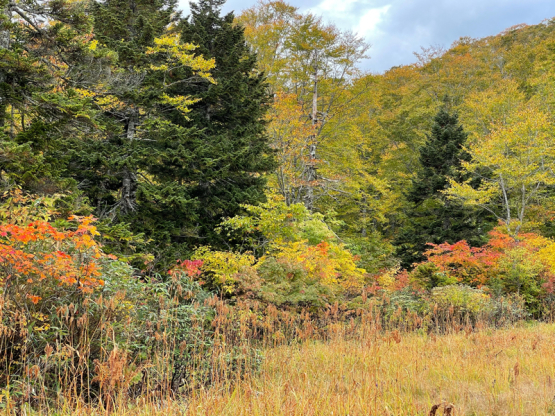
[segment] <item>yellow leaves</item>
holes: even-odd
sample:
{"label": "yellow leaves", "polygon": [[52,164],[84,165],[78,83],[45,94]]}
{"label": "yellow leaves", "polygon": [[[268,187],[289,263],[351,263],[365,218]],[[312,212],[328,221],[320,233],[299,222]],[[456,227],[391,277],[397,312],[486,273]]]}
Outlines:
{"label": "yellow leaves", "polygon": [[95,100],[96,103],[105,110],[125,109],[126,104],[114,95],[106,95],[104,96],[97,96]]}
{"label": "yellow leaves", "polygon": [[554,163],[555,153],[555,141],[550,119],[547,114],[534,107],[526,107],[505,121],[494,124],[493,131],[470,150],[476,164],[489,167],[493,172],[495,176],[503,176],[506,181],[518,181],[525,185],[531,185],[539,182],[546,183],[553,181],[546,173],[546,162]]}
{"label": "yellow leaves", "polygon": [[495,125],[505,124],[509,122],[511,116],[513,115],[521,108],[525,98],[517,82],[509,78],[499,80],[490,88],[484,91],[471,92],[466,99],[462,106],[461,113],[461,120],[466,130],[470,132],[473,141],[490,133]]}
{"label": "yellow leaves", "polygon": [[387,291],[391,291],[395,290],[396,286],[396,275],[400,270],[400,266],[393,267],[395,268],[388,269],[377,277],[377,281],[380,287]]}
{"label": "yellow leaves", "polygon": [[190,106],[200,101],[200,99],[194,99],[187,96],[174,96],[172,97],[166,94],[162,94],[161,98],[161,102],[172,105],[173,106],[184,114],[191,112]]}
{"label": "yellow leaves", "polygon": [[89,50],[94,51],[97,49],[98,44],[98,40],[94,39],[90,42],[89,46]]}
{"label": "yellow leaves", "polygon": [[481,206],[490,202],[501,192],[496,182],[484,182],[480,188],[476,189],[471,186],[468,182],[462,183],[458,183],[451,179],[449,181],[451,186],[445,193],[455,199],[459,198],[464,200],[467,205],[472,205]]}
{"label": "yellow leaves", "polygon": [[489,133],[472,143],[468,150],[472,157],[472,161],[463,163],[463,169],[472,174],[479,174],[482,179],[479,187],[473,187],[468,183],[459,183],[451,182],[451,188],[447,191],[451,196],[460,197],[466,204],[487,207],[494,212],[500,204],[504,207],[502,212],[496,212],[497,217],[504,221],[510,233],[517,233],[528,219],[526,215],[531,204],[540,198],[542,189],[546,186],[555,184],[555,139],[551,117],[533,104],[501,112],[488,126]]}
{"label": "yellow leaves", "polygon": [[[164,73],[164,87],[166,88],[174,84],[166,79],[173,77],[173,71],[185,68],[190,68],[195,75],[213,84],[217,82],[211,77],[210,72],[215,66],[215,59],[205,59],[201,56],[197,56],[192,53],[198,46],[187,43],[182,43],[178,34],[173,35],[167,35],[154,39],[155,46],[147,48],[147,55],[152,55],[155,59],[159,57],[161,62],[150,66],[150,70]],[[161,102],[172,105],[183,114],[190,112],[190,106],[200,100],[185,96],[170,96],[164,93],[161,97]]]}
{"label": "yellow leaves", "polygon": [[296,95],[278,91],[274,96],[273,104],[267,116],[269,123],[267,127],[267,131],[271,141],[270,145],[276,150],[276,155],[279,165],[275,185],[282,194],[287,194],[291,188],[301,186],[308,158],[308,149],[314,140],[314,127],[306,116],[305,112]]}
{"label": "yellow leaves", "polygon": [[215,59],[206,60],[201,56],[195,56],[192,52],[198,47],[188,43],[181,43],[179,34],[163,36],[154,40],[155,46],[147,48],[147,55],[153,55],[157,54],[161,55],[165,58],[164,63],[158,65],[152,64],[150,68],[154,71],[168,72],[182,67],[187,67],[192,69],[196,75],[212,83],[216,81],[210,76],[210,72],[215,66]]}
{"label": "yellow leaves", "polygon": [[252,267],[255,262],[254,256],[247,254],[243,254],[231,252],[214,251],[209,247],[204,246],[197,249],[193,256],[193,260],[202,260],[201,270],[212,275],[217,283],[228,293],[232,293],[236,282],[236,277],[238,273]]}
{"label": "yellow leaves", "polygon": [[279,249],[275,250],[273,256],[278,260],[284,260],[302,265],[307,274],[308,279],[318,281],[336,291],[349,290],[355,290],[363,287],[365,270],[358,268],[355,263],[353,255],[341,244],[323,242],[315,246],[308,245],[306,241],[297,241],[283,244]]}
{"label": "yellow leaves", "polygon": [[94,93],[88,90],[81,88],[74,88],[74,91],[80,96],[86,98],[94,97],[95,95]]}

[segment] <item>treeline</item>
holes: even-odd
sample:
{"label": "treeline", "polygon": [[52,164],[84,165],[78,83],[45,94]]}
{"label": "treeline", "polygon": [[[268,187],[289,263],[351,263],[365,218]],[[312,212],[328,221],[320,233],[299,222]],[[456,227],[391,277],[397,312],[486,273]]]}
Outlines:
{"label": "treeline", "polygon": [[0,382],[7,387],[0,403],[46,403],[73,395],[74,399],[113,407],[115,397],[187,392],[228,372],[250,371],[257,361],[257,342],[275,345],[326,328],[329,320],[369,316],[385,328],[445,330],[446,325],[471,326],[483,321],[496,325],[528,317],[552,318],[555,282],[555,246],[553,227],[555,145],[552,110],[555,94],[555,23],[516,27],[486,39],[461,38],[449,49],[421,49],[416,64],[393,68],[382,75],[364,73],[359,67],[370,51],[363,39],[281,1],[263,1],[237,15],[220,13],[224,0],[204,0],[191,4],[191,15],[182,17],[174,0],[39,1],[25,2],[0,0],[0,296]]}

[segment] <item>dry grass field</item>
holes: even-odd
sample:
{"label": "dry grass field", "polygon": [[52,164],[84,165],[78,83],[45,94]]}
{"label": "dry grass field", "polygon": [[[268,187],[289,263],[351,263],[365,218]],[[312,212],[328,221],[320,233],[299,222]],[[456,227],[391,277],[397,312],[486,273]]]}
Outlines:
{"label": "dry grass field", "polygon": [[[210,391],[200,392],[189,402],[187,414],[208,415],[428,415],[433,405],[445,402],[453,403],[455,415],[548,415],[555,390],[555,325],[536,325],[532,327],[472,333],[460,333],[436,337],[414,334],[402,335],[395,333],[382,337],[352,341],[337,339],[327,343],[310,343],[296,347],[282,347],[269,351],[261,373],[257,376],[236,384],[227,392]],[[442,406],[436,414],[445,412]]]}
{"label": "dry grass field", "polygon": [[[430,415],[433,406],[440,404],[435,415],[544,415],[555,414],[555,338],[555,324],[533,324],[509,329],[468,331],[436,336],[416,333],[376,332],[359,333],[358,337],[346,336],[339,330],[334,338],[326,342],[314,341],[268,349],[260,371],[240,380],[226,380],[209,388],[198,389],[186,400],[154,405],[145,404],[120,406],[113,412],[119,416],[176,415],[303,415]],[[84,410],[70,414],[106,414],[106,412]]]}

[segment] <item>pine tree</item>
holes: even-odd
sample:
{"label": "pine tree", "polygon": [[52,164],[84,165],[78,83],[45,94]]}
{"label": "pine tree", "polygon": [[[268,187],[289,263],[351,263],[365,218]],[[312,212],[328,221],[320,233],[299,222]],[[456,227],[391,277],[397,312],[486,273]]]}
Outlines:
{"label": "pine tree", "polygon": [[402,266],[409,269],[413,264],[424,260],[423,252],[428,249],[427,243],[439,244],[444,242],[453,243],[463,240],[474,246],[479,246],[485,242],[484,238],[491,225],[489,216],[472,208],[462,206],[459,202],[447,198],[442,192],[449,187],[449,178],[459,182],[466,179],[461,172],[461,162],[470,160],[470,156],[463,148],[467,135],[458,121],[457,115],[450,115],[445,109],[441,109],[435,117],[431,134],[423,147],[420,148],[420,159],[421,168],[412,182],[412,186],[406,195],[411,207],[406,214],[407,219],[394,241]]}

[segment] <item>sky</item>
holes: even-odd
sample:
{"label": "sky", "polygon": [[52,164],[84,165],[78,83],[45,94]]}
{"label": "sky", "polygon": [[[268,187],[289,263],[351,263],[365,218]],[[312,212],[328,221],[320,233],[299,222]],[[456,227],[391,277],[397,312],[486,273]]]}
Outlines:
{"label": "sky", "polygon": [[[290,4],[298,8],[302,12],[309,11],[323,17],[326,22],[333,23],[341,29],[350,30],[358,34],[371,44],[369,52],[370,58],[361,63],[361,68],[370,72],[380,73],[394,66],[409,64],[417,61],[413,52],[419,52],[422,47],[439,46],[447,48],[460,37],[480,38],[497,34],[507,28],[522,23],[537,24],[546,19],[555,17],[555,0],[549,0],[314,0],[285,0]],[[237,15],[244,9],[256,4],[257,0],[228,0],[223,9],[224,12],[234,11]],[[186,15],[188,10],[188,1],[180,0],[180,4]]]}

